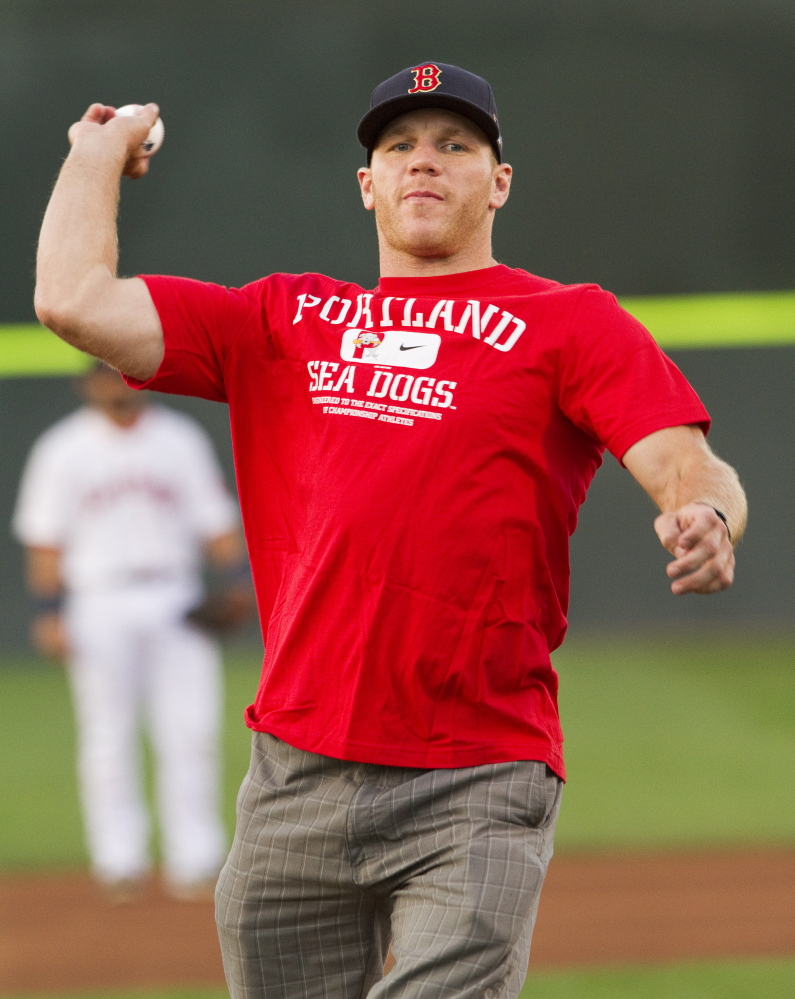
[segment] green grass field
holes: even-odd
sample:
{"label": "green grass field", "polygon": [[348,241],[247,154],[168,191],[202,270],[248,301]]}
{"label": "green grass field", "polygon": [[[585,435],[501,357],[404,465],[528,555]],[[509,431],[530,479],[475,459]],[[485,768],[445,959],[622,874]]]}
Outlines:
{"label": "green grass field", "polygon": [[674,847],[795,842],[795,796],[792,791],[795,768],[795,638],[730,635],[724,638],[575,641],[565,645],[554,657],[561,679],[561,709],[569,774],[557,839],[559,848]]}
{"label": "green grass field", "polygon": [[[520,995],[520,999],[789,999],[795,992],[795,961],[747,961],[715,964],[681,965],[663,968],[636,968],[618,971],[532,973]],[[177,990],[64,993],[60,999],[228,999],[226,990],[210,989]],[[52,995],[7,997],[3,999],[53,999]]]}
{"label": "green grass field", "polygon": [[[795,751],[795,639],[732,636],[722,639],[572,640],[554,657],[561,676],[561,700],[569,775],[557,840],[558,850],[669,848],[795,843],[795,798],[792,794]],[[85,864],[74,776],[74,730],[64,674],[46,664],[22,658],[0,664],[0,868],[72,867]],[[795,994],[795,961],[744,961],[605,971],[532,973],[520,999],[784,999]],[[226,672],[225,811],[231,831],[236,791],[248,764],[249,737],[241,713],[254,694],[260,669],[256,654],[239,651],[228,654]],[[174,991],[66,993],[56,999],[225,999],[225,990],[186,989]]]}
{"label": "green grass field", "polygon": [[[795,842],[795,797],[792,793],[795,751],[795,638],[730,637],[725,639],[572,641],[554,657],[561,676],[561,700],[569,774],[557,839],[558,849],[654,848]],[[74,777],[74,732],[66,682],[61,671],[31,659],[6,660],[0,674],[0,867],[75,866],[85,862]],[[237,651],[226,658],[225,811],[231,831],[236,791],[248,764],[249,735],[242,722],[242,709],[253,698],[260,670],[257,654]]]}

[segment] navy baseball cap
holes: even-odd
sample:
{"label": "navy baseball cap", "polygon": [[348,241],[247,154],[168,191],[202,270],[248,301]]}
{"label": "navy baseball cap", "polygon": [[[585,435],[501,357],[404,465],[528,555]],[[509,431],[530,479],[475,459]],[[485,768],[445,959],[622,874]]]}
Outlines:
{"label": "navy baseball cap", "polygon": [[469,119],[484,132],[492,147],[498,162],[502,162],[502,144],[495,100],[491,87],[486,80],[457,66],[435,62],[427,62],[401,71],[380,84],[372,92],[369,110],[359,124],[357,133],[360,143],[368,150],[368,164],[379,134],[391,120],[404,113],[419,108],[442,108],[456,112]]}

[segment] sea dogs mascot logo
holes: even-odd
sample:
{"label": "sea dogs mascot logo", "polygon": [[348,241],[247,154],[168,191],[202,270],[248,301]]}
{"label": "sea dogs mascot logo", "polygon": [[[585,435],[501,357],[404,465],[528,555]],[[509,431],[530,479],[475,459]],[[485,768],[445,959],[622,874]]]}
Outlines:
{"label": "sea dogs mascot logo", "polygon": [[383,334],[375,331],[363,330],[357,330],[355,338],[351,341],[354,348],[353,356],[349,359],[356,360],[370,360],[375,364],[378,360],[378,348],[383,342],[384,338]]}
{"label": "sea dogs mascot logo", "polygon": [[380,332],[358,329],[348,329],[343,333],[340,355],[343,360],[364,363],[420,369],[430,368],[436,361],[441,341],[441,335],[412,330],[408,331],[392,330]]}
{"label": "sea dogs mascot logo", "polygon": [[433,92],[441,83],[441,71],[437,65],[433,64],[425,64],[414,68],[410,71],[414,74],[414,86],[406,92],[410,94]]}

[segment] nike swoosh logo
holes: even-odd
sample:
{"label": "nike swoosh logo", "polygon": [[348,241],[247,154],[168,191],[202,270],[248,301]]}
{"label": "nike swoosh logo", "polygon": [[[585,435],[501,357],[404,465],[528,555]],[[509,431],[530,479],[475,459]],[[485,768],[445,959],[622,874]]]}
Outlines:
{"label": "nike swoosh logo", "polygon": [[399,350],[402,351],[414,349],[424,346],[424,344],[420,344],[418,345],[412,345],[410,346],[400,345]]}

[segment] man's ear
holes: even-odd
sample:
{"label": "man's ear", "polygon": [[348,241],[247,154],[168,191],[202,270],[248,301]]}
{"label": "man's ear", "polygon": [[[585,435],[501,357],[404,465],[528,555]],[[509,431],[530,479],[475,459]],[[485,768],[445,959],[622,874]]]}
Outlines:
{"label": "man's ear", "polygon": [[372,175],[370,167],[361,167],[357,172],[357,178],[359,183],[362,199],[364,206],[367,210],[373,210],[374,206],[374,200],[372,190]]}
{"label": "man's ear", "polygon": [[507,200],[509,195],[512,176],[512,167],[508,164],[498,164],[494,172],[492,184],[492,191],[489,203],[490,208],[497,209],[503,206]]}

